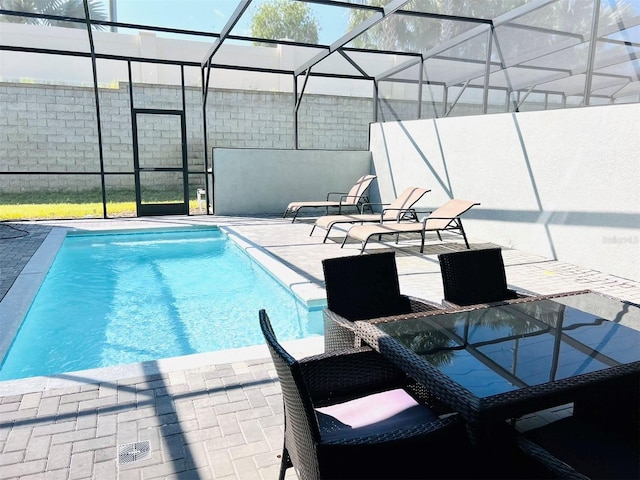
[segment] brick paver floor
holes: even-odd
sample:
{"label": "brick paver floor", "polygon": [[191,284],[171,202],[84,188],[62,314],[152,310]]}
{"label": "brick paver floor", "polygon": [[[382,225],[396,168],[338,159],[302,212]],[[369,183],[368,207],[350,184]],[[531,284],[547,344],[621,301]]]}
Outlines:
{"label": "brick paver floor", "polygon": [[[236,360],[231,356],[225,362],[132,377],[124,373],[117,380],[99,380],[78,372],[66,375],[69,386],[60,387],[32,386],[28,383],[0,381],[0,479],[38,480],[185,479],[277,479],[283,435],[282,403],[274,369],[264,350],[260,358]],[[296,282],[322,288],[321,259],[334,256],[356,254],[359,246],[352,244],[342,250],[334,240],[322,245],[322,235],[310,237],[308,220],[293,224],[274,218],[225,218],[201,216],[176,218],[23,223],[13,226],[30,233],[13,239],[20,230],[3,228],[0,240],[1,299],[52,227],[92,230],[214,223],[220,225],[230,234],[242,239],[247,250],[266,251],[298,276]],[[640,284],[624,279],[531,254],[504,248],[503,252],[509,284],[513,287],[542,294],[573,290],[591,289],[639,303]],[[430,242],[424,255],[419,255],[416,241],[404,238],[396,249],[402,293],[438,301],[443,297],[436,254],[462,248],[459,242]],[[571,406],[563,406],[522,420],[521,424],[538,424],[567,414]],[[472,239],[472,249],[493,244]],[[297,478],[291,468],[286,478]],[[373,244],[372,249],[390,247]]]}

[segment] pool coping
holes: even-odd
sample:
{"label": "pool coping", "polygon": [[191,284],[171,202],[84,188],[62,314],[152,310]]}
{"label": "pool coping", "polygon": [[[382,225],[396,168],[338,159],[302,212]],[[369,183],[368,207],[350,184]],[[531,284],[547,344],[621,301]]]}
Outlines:
{"label": "pool coping", "polygon": [[286,288],[290,290],[297,299],[310,308],[318,308],[323,307],[326,303],[326,290],[283,264],[276,258],[262,247],[237,233],[232,227],[220,226],[220,230],[229,238],[241,248],[253,259],[266,270],[278,281]]}
{"label": "pool coping", "polygon": [[[59,388],[64,388],[92,383],[111,382],[124,379],[240,361],[268,358],[270,353],[264,344],[246,347],[208,352],[78,371],[61,374],[0,381],[0,396],[21,394]],[[0,359],[4,358],[43,280],[50,268],[67,234],[72,234],[78,230],[68,227],[53,227],[40,246],[22,270],[0,304],[0,331],[4,332],[0,340]],[[320,308],[326,300],[325,290],[281,263],[261,246],[244,238],[229,226],[215,226],[273,277],[292,292],[296,299],[311,308]],[[306,355],[310,352],[323,352],[324,337],[320,335],[303,339],[283,342],[293,355]],[[88,234],[113,233],[124,231],[119,230],[96,230]],[[168,230],[189,229],[194,227],[160,227]]]}
{"label": "pool coping", "polygon": [[23,319],[40,287],[42,282],[67,234],[68,229],[54,226],[20,273],[7,293],[0,303],[0,331],[4,332],[0,338],[0,359],[3,359],[7,351],[10,347]]}

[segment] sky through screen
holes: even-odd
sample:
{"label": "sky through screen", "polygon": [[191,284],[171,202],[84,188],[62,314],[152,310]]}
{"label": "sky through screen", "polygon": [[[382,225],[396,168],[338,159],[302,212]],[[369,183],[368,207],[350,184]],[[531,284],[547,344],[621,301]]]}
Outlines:
{"label": "sky through screen", "polygon": [[[117,21],[125,23],[146,24],[167,27],[219,33],[235,10],[239,0],[117,0],[116,4],[117,16]],[[323,44],[331,44],[346,32],[349,16],[349,9],[334,8],[330,9],[321,7],[313,4],[309,4],[318,22],[319,30],[319,41]],[[254,0],[233,31],[234,35],[251,36],[250,29],[251,17],[260,6],[268,0]]]}

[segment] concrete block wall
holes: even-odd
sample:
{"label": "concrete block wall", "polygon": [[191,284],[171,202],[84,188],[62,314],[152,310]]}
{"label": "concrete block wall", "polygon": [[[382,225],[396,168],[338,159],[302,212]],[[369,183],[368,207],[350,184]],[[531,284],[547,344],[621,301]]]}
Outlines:
{"label": "concrete block wall", "polygon": [[[0,85],[0,172],[55,172],[59,175],[11,175],[3,184],[2,191],[20,192],[41,189],[92,189],[101,187],[99,175],[77,175],[78,172],[98,173],[100,169],[95,99],[93,87],[4,83]],[[209,93],[207,107],[208,147],[293,149],[294,145],[293,114],[293,98],[291,94],[276,92],[214,90]],[[300,149],[366,150],[368,146],[368,127],[371,120],[371,99],[319,95],[305,95],[299,111],[299,145]],[[125,173],[129,175],[108,175],[107,185],[114,188],[131,187],[133,168],[132,124],[128,84],[121,84],[118,89],[104,88],[99,89],[104,168],[108,174]],[[145,128],[138,132],[141,158],[153,158],[154,166],[175,166],[176,158],[180,158],[179,124],[172,117],[156,117],[152,128]],[[195,172],[204,172],[204,147],[202,129],[201,93],[199,88],[185,88],[186,106],[185,111],[189,170]],[[182,110],[182,94],[179,86],[133,85],[134,108],[173,110]],[[139,119],[143,125],[151,121],[144,117]]]}
{"label": "concrete block wall", "polygon": [[[11,83],[0,83],[0,172],[55,172],[59,175],[17,175],[8,177],[1,190],[8,192],[20,192],[38,189],[96,189],[100,187],[99,175],[78,175],[78,173],[96,173],[100,172],[95,96],[93,87]],[[224,148],[294,149],[294,103],[292,93],[217,89],[209,93],[207,107],[208,147]],[[299,109],[299,149],[368,150],[368,133],[372,115],[373,101],[369,98],[306,94]],[[108,188],[133,188],[133,167],[132,122],[128,84],[120,84],[118,88],[103,88],[99,90],[104,166],[107,177],[106,181]],[[148,158],[155,151],[154,166],[175,166],[181,150],[175,118],[161,117],[162,121],[154,123],[154,128],[141,131],[139,137],[141,157]],[[202,125],[201,90],[196,87],[185,88],[188,169],[193,172],[204,172],[204,147]],[[174,110],[182,110],[182,93],[180,87],[169,85],[133,84],[133,102],[135,108]],[[382,120],[414,119],[418,111],[415,102],[393,100],[380,102],[380,116]],[[433,105],[424,104],[422,109],[425,115],[433,114]],[[472,113],[474,106],[458,105],[456,110],[466,109]]]}

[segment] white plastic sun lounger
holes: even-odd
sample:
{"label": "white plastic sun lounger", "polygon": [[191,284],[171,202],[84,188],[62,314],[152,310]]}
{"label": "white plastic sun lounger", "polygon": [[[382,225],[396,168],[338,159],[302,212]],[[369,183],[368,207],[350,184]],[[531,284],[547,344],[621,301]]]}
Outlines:
{"label": "white plastic sun lounger", "polygon": [[384,207],[380,214],[327,215],[323,216],[317,219],[310,233],[312,235],[316,227],[326,230],[326,233],[322,243],[325,243],[333,226],[337,224],[362,223],[380,223],[390,221],[398,222],[403,219],[411,219],[418,220],[413,205],[431,190],[417,187],[409,187],[403,191],[399,197],[389,204],[377,204],[369,203],[365,205],[372,206],[376,205]]}
{"label": "white plastic sun lounger", "polygon": [[381,236],[387,234],[396,234],[396,244],[400,233],[421,233],[420,253],[423,253],[426,232],[436,232],[440,241],[442,242],[441,231],[449,231],[462,235],[467,249],[470,248],[462,223],[459,217],[473,207],[480,203],[458,199],[453,199],[432,212],[420,222],[386,222],[382,224],[370,225],[357,225],[350,228],[341,246],[342,248],[349,238],[361,241],[362,245],[360,253],[364,252],[367,243],[372,236],[376,235]]}

